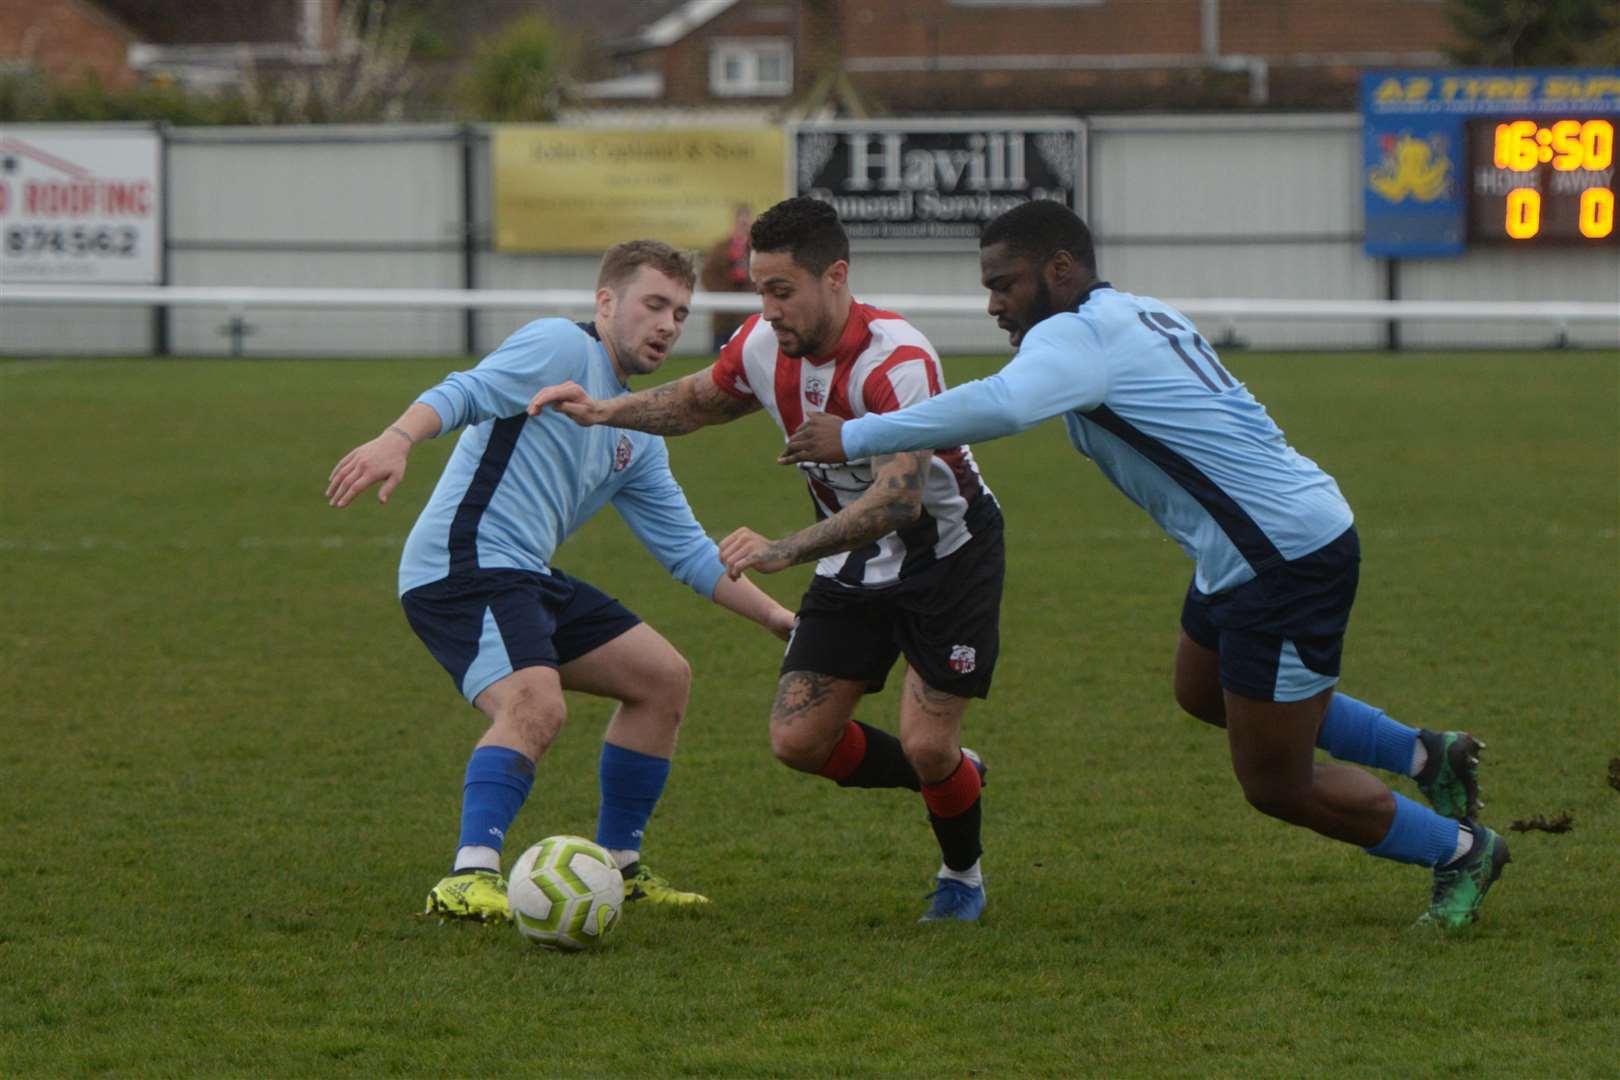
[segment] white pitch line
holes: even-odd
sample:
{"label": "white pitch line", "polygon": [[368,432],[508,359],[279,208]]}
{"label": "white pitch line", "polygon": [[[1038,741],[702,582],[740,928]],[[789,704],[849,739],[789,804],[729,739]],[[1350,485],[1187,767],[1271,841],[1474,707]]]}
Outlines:
{"label": "white pitch line", "polygon": [[118,537],[84,536],[69,540],[28,539],[0,537],[0,552],[69,553],[102,551],[197,550],[228,548],[240,550],[299,550],[306,549],[337,550],[345,548],[402,548],[405,538],[400,535],[352,538],[339,535],[311,537],[269,537],[249,536],[219,543],[201,543],[185,540],[173,540],[161,542],[132,542]]}
{"label": "white pitch line", "polygon": [[[200,543],[183,539],[157,542],[141,541],[132,542],[123,538],[92,535],[60,540],[34,538],[0,537],[0,552],[25,552],[46,554],[164,550],[185,551],[231,549],[246,551],[276,550],[281,551],[401,548],[406,538],[401,534],[352,538],[339,535],[291,537],[246,536],[218,542]],[[1451,526],[1398,527],[1362,529],[1362,536],[1376,542],[1424,542],[1474,534],[1472,530]],[[1527,538],[1549,537],[1576,540],[1614,541],[1620,538],[1620,527],[1608,527],[1595,530],[1576,530],[1556,522],[1497,535]],[[1169,542],[1164,533],[1148,528],[1095,527],[1065,533],[1065,539],[1122,542],[1155,540]]]}
{"label": "white pitch line", "polygon": [[0,363],[0,376],[18,376],[28,374],[59,371],[70,366],[72,362],[60,360],[27,361]]}

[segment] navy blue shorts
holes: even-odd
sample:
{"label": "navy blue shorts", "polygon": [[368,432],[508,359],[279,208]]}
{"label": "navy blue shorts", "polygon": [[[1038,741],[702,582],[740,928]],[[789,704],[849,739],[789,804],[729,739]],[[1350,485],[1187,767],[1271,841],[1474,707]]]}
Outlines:
{"label": "navy blue shorts", "polygon": [[1358,583],[1360,554],[1358,537],[1353,527],[1313,553],[1270,569],[1249,581],[1215,594],[1204,594],[1190,584],[1180,622],[1188,637],[1200,646],[1218,652],[1221,687],[1231,692],[1255,700],[1287,702],[1307,699],[1338,682],[1343,642]]}
{"label": "navy blue shorts", "polygon": [[642,620],[618,602],[587,583],[553,568],[549,574],[513,569],[494,569],[454,575],[407,591],[400,599],[412,629],[450,675],[469,703],[491,684],[519,669],[534,666],[559,667],[624,634]]}

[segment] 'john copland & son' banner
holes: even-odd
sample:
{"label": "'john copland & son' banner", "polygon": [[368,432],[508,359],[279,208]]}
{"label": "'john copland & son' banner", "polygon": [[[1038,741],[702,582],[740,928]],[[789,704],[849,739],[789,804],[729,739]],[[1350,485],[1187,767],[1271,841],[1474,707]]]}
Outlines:
{"label": "'john copland & son' banner", "polygon": [[799,125],[791,129],[791,174],[796,194],[811,196],[833,204],[852,238],[975,242],[985,223],[1014,206],[1035,199],[1049,199],[1083,212],[1085,133],[1082,123],[1076,119],[964,118],[945,121],[897,121]]}
{"label": "'john copland & son' banner", "polygon": [[729,233],[737,203],[762,209],[783,198],[784,142],[780,128],[591,129],[536,125],[513,125],[496,127],[493,138],[495,239],[497,251],[597,253],[619,241],[651,237],[685,248],[707,247]]}

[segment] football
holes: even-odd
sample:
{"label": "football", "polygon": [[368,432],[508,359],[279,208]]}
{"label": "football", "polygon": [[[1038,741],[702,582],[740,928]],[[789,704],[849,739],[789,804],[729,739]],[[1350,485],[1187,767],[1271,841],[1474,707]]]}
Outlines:
{"label": "football", "polygon": [[572,951],[596,948],[617,923],[624,898],[624,880],[608,850],[580,836],[547,837],[524,852],[514,865],[509,877],[508,897],[516,927],[527,938],[543,947]]}

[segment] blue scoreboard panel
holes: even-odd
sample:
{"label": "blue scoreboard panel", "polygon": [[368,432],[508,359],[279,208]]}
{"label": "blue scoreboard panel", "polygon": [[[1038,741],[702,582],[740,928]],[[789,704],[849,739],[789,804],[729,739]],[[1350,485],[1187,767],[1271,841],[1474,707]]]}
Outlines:
{"label": "blue scoreboard panel", "polygon": [[1470,244],[1590,247],[1620,245],[1615,223],[1616,181],[1615,130],[1620,121],[1620,70],[1462,70],[1376,71],[1362,76],[1366,253],[1386,257],[1459,255]]}

